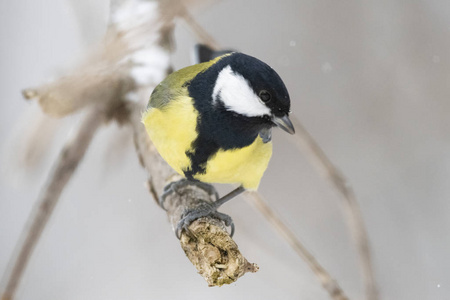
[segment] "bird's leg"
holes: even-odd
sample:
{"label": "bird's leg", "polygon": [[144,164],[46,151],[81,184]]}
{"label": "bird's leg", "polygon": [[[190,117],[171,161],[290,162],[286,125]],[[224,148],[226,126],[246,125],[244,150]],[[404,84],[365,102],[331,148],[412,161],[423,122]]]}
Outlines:
{"label": "bird's leg", "polygon": [[243,186],[239,186],[239,187],[235,189],[226,195],[222,197],[214,202],[216,209],[218,208],[225,203],[245,191],[245,189]]}
{"label": "bird's leg", "polygon": [[176,231],[176,235],[179,239],[183,229],[188,231],[188,226],[194,221],[199,218],[209,216],[220,220],[224,222],[226,226],[231,226],[231,231],[230,235],[233,236],[235,228],[231,217],[225,214],[218,212],[217,210],[221,205],[235,197],[245,191],[244,187],[240,186],[226,195],[212,203],[208,202],[204,202],[200,205],[193,209],[185,211],[182,217],[177,226]]}

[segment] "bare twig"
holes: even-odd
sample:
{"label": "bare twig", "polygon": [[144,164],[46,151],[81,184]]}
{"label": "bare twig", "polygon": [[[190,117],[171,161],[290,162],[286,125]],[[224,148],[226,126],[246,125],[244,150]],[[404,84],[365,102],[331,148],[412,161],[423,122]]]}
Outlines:
{"label": "bare twig", "polygon": [[[180,242],[183,249],[190,260],[210,286],[219,286],[233,282],[248,272],[255,272],[259,269],[255,264],[249,263],[239,251],[237,245],[230,237],[222,221],[208,217],[196,220],[189,227],[189,232],[182,231]],[[181,178],[176,175],[172,169],[160,156],[150,140],[140,119],[141,107],[129,102],[131,114],[130,122],[133,129],[136,149],[142,165],[147,171],[149,175],[149,189],[154,198],[158,200],[164,188],[168,183],[176,181]],[[185,211],[200,205],[204,202],[211,202],[215,200],[214,194],[209,194],[195,185],[188,185],[167,196],[164,205],[173,228],[177,225]]]}
{"label": "bare twig", "polygon": [[245,193],[244,196],[255,208],[261,212],[266,219],[274,228],[286,241],[291,247],[308,265],[320,281],[322,285],[329,294],[332,299],[339,300],[344,300],[348,299],[338,284],[323,267],[319,264],[315,258],[305,247],[288,227],[283,222],[279,216],[272,210],[257,192],[252,192],[250,193]]}
{"label": "bare twig", "polygon": [[[210,286],[220,286],[224,284],[230,284],[248,272],[255,272],[259,269],[255,264],[249,263],[241,254],[236,243],[232,239],[228,233],[222,221],[209,217],[204,217],[193,222],[189,227],[189,231],[182,233],[180,241],[181,245],[187,256]],[[206,202],[211,203],[216,200],[214,194],[209,194],[195,185],[190,185],[179,189],[167,197],[164,203],[168,215],[174,229],[183,216],[183,212],[189,209],[194,209]]]}
{"label": "bare twig", "polygon": [[291,117],[296,130],[296,134],[292,139],[294,143],[300,150],[306,154],[309,160],[330,184],[337,190],[341,197],[344,211],[347,217],[348,224],[359,254],[359,261],[362,271],[363,278],[365,286],[366,296],[368,300],[374,300],[378,299],[378,295],[375,278],[370,251],[369,240],[360,209],[357,201],[352,189],[347,182],[341,173],[332,163],[312,137],[296,117]]}
{"label": "bare twig", "polygon": [[190,13],[187,9],[186,7],[182,7],[179,14],[189,26],[189,27],[196,36],[197,40],[215,50],[219,50],[220,46],[218,42],[205,30],[203,28],[195,19]]}
{"label": "bare twig", "polygon": [[13,169],[9,170],[12,172],[17,172],[17,169],[26,169],[31,170],[38,167],[42,163],[49,152],[48,150],[54,142],[55,137],[63,122],[43,114],[41,108],[34,104],[28,111],[24,111],[22,116],[18,119],[27,120],[25,127],[22,123],[15,125],[18,127],[13,136],[10,149],[11,152],[9,160]]}
{"label": "bare twig", "polygon": [[30,222],[24,232],[25,234],[23,242],[18,245],[19,252],[12,264],[11,272],[6,278],[6,287],[1,300],[9,300],[14,298],[14,295],[19,284],[29,259],[56,205],[63,190],[75,171],[79,163],[82,159],[97,129],[104,120],[96,109],[89,113],[72,139],[67,142],[51,172],[29,219]]}

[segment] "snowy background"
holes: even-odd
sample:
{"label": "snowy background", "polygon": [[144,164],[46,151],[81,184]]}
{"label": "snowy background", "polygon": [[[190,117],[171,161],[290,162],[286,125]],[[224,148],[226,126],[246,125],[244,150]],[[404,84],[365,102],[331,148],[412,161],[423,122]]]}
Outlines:
{"label": "snowy background", "polygon": [[[278,71],[290,91],[293,111],[349,180],[359,200],[369,232],[381,299],[434,300],[450,298],[450,2],[445,0],[417,1],[368,0],[362,1],[304,0],[298,1],[226,0],[194,10],[195,17],[221,44],[260,58]],[[19,299],[329,299],[327,295],[304,262],[275,234],[262,217],[243,201],[236,199],[222,208],[232,216],[237,226],[235,237],[245,257],[261,266],[258,273],[246,275],[230,286],[209,288],[184,255],[163,211],[157,207],[144,187],[145,176],[130,144],[123,157],[112,154],[113,138],[128,132],[113,125],[101,130],[62,197],[29,265],[18,292]],[[71,127],[77,123],[77,117],[70,117],[62,122],[55,142],[43,164],[34,172],[17,169],[14,159],[19,132],[27,126],[32,112],[38,111],[36,104],[22,99],[20,90],[59,76],[79,59],[85,50],[101,38],[105,30],[108,14],[108,1],[21,0],[0,2],[0,136],[1,142],[0,213],[0,275],[7,267],[8,261],[52,162]],[[339,206],[338,196],[288,141],[284,133],[277,130],[274,135],[274,156],[260,188],[270,204],[285,220],[326,269],[335,277],[351,299],[364,299],[355,251]],[[177,50],[173,58],[176,69],[190,65],[190,52],[196,40],[181,22],[176,30]]]}

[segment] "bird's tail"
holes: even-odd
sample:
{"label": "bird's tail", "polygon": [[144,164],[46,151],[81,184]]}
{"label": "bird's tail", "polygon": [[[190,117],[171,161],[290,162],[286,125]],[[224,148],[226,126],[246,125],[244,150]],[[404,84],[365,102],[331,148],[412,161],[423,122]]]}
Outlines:
{"label": "bird's tail", "polygon": [[196,64],[206,62],[223,55],[228,53],[235,52],[234,50],[215,50],[206,45],[202,44],[197,44],[195,45],[194,54],[194,63]]}

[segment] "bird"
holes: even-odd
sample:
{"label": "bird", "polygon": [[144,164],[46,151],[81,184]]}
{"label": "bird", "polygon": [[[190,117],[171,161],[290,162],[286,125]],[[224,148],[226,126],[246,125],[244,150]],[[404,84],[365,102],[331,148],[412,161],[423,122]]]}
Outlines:
{"label": "bird", "polygon": [[[291,134],[295,133],[294,127],[289,118],[290,110],[290,99],[288,91],[280,76],[269,65],[254,57],[240,52],[229,52],[217,54],[201,45],[199,49],[204,61],[205,52],[211,60],[183,68],[170,74],[153,90],[146,110],[142,116],[142,121],[150,138],[161,156],[177,173],[185,178],[174,185],[197,184],[205,190],[212,183],[239,184],[236,189],[216,201],[185,213],[178,224],[176,232],[177,236],[197,218],[209,215],[223,220],[227,226],[232,226],[231,236],[234,232],[234,225],[230,217],[217,211],[218,207],[246,190],[257,190],[263,175],[268,166],[272,153],[272,127],[278,127]],[[165,192],[169,192],[173,185],[166,187]]]}

